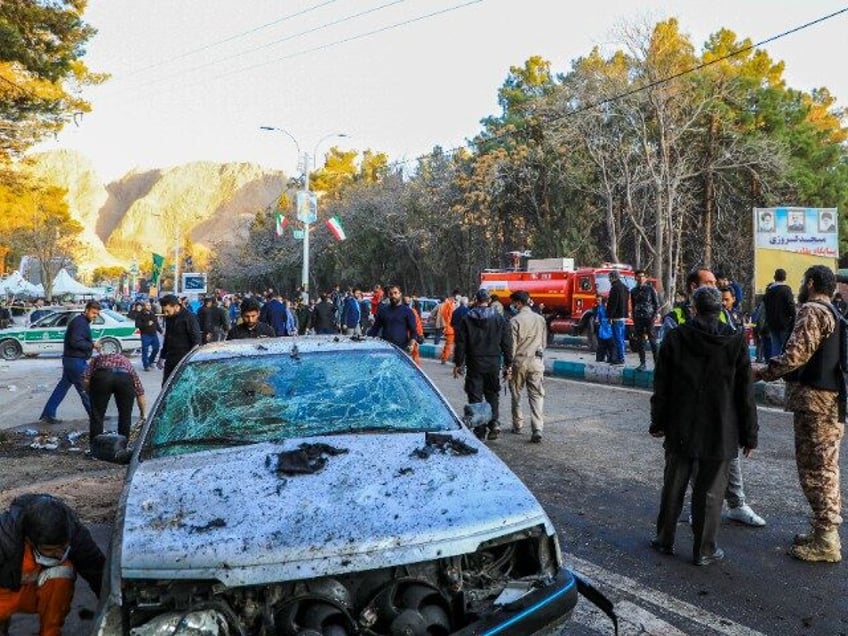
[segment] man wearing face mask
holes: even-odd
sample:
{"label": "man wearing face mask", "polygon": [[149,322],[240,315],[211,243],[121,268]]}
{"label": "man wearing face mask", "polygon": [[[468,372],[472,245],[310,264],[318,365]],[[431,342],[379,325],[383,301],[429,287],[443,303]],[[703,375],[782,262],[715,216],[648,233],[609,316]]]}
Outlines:
{"label": "man wearing face mask", "polygon": [[8,620],[16,613],[38,614],[40,622],[39,636],[60,636],[65,619],[70,610],[77,572],[85,579],[94,593],[99,597],[105,558],[87,530],[68,506],[58,499],[46,494],[29,494],[14,498],[8,510],[0,515],[0,633],[4,633]]}

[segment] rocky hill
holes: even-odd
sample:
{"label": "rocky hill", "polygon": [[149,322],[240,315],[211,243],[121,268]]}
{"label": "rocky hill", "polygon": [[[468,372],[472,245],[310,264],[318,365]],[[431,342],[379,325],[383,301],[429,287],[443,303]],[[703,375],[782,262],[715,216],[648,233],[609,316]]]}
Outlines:
{"label": "rocky hill", "polygon": [[103,265],[121,264],[128,267],[134,259],[140,264],[149,262],[151,252],[172,254],[175,243],[190,240],[194,249],[201,253],[212,249],[216,243],[232,241],[246,236],[248,224],[255,214],[276,200],[286,183],[285,174],[252,164],[197,162],[170,168],[130,173],[110,184],[103,184],[86,158],[74,151],[54,151],[36,155],[36,172],[47,180],[68,190],[67,198],[71,213],[85,228],[81,241],[84,245],[79,265],[82,272]]}

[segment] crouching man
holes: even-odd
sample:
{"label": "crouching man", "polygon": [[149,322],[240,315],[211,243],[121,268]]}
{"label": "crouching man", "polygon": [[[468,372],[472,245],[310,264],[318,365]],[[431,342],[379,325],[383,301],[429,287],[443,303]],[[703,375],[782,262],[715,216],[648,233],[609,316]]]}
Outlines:
{"label": "crouching man", "polygon": [[77,572],[85,579],[94,593],[99,596],[105,558],[87,530],[68,506],[58,499],[46,494],[29,494],[20,496],[13,500],[8,510],[0,515],[0,633],[4,633],[8,620],[16,613],[38,614],[40,621],[39,636],[60,636],[65,619],[70,610]]}

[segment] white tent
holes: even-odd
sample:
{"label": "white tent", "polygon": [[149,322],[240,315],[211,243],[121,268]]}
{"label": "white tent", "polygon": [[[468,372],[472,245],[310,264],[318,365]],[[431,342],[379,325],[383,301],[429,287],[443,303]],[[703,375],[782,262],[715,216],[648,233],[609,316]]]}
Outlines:
{"label": "white tent", "polygon": [[0,293],[19,295],[34,296],[43,295],[43,287],[34,285],[25,280],[21,274],[16,270],[4,280],[0,281]]}
{"label": "white tent", "polygon": [[96,291],[73,279],[64,268],[59,271],[54,279],[52,291],[54,296],[71,295],[94,295]]}

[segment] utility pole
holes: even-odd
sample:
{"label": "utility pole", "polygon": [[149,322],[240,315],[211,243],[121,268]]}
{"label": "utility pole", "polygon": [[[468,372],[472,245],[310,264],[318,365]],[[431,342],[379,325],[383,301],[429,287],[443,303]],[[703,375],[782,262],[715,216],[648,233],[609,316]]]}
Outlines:
{"label": "utility pole", "polygon": [[[304,231],[303,244],[302,284],[302,298],[303,302],[307,307],[309,304],[309,259],[310,237],[310,225],[308,215],[303,218]],[[310,203],[309,197],[310,195],[310,171],[309,156],[307,152],[303,152],[304,175],[303,184],[303,195],[308,207]]]}

